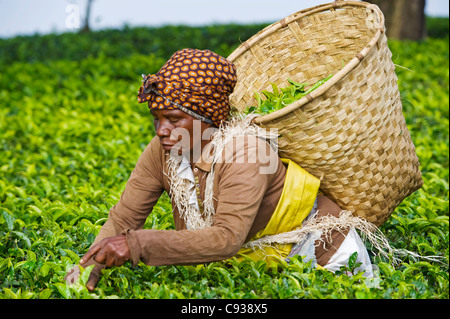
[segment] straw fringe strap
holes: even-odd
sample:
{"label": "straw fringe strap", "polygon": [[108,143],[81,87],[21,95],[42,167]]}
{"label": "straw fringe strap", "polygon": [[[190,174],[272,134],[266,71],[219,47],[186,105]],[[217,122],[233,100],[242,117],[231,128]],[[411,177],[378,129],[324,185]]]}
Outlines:
{"label": "straw fringe strap", "polygon": [[169,180],[170,188],[170,198],[177,208],[180,215],[184,220],[188,228],[194,230],[206,228],[212,225],[212,214],[205,214],[203,218],[200,212],[189,204],[190,195],[190,183],[189,181],[178,176],[177,172],[181,161],[175,157],[169,156],[167,163],[168,171],[166,174]]}
{"label": "straw fringe strap", "polygon": [[330,215],[323,216],[319,218],[315,217],[317,212],[306,221],[305,221],[301,227],[292,231],[282,233],[274,235],[269,235],[246,243],[243,247],[254,249],[266,246],[272,246],[278,244],[297,244],[305,240],[310,233],[316,238],[320,238],[324,234],[327,241],[331,242],[331,235],[332,231],[338,231],[342,232],[353,227],[359,231],[364,241],[368,240],[373,247],[377,250],[379,254],[391,261],[392,265],[398,265],[402,262],[401,257],[410,257],[416,260],[421,259],[437,262],[443,262],[444,257],[440,256],[422,256],[414,252],[403,249],[396,249],[391,247],[388,240],[378,227],[364,219],[353,215],[352,212],[343,210],[338,217]]}
{"label": "straw fringe strap", "polygon": [[258,116],[254,114],[247,115],[241,114],[236,114],[227,121],[225,125],[221,126],[217,132],[213,134],[211,143],[214,150],[214,155],[212,161],[213,165],[222,160],[222,156],[226,146],[228,144],[235,138],[247,136],[255,136],[268,142],[276,153],[278,150],[278,129],[268,130],[262,128],[253,123],[254,118]]}

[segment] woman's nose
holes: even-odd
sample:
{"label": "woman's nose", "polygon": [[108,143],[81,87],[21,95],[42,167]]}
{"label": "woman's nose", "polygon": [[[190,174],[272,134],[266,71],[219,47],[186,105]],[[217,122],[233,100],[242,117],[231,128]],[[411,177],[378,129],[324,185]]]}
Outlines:
{"label": "woman's nose", "polygon": [[171,131],[171,129],[167,122],[168,121],[161,120],[163,121],[158,121],[158,123],[156,125],[156,135],[161,138],[164,137],[170,137]]}

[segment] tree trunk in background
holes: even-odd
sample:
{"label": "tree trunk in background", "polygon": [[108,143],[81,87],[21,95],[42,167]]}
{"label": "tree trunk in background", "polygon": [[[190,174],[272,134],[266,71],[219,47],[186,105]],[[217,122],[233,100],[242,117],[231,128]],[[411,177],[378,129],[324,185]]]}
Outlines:
{"label": "tree trunk in background", "polygon": [[389,38],[401,40],[411,40],[418,41],[422,39],[426,36],[425,21],[425,15],[424,11],[425,7],[425,0],[365,0],[371,3],[376,4],[381,10],[385,16],[386,32],[387,37]]}
{"label": "tree trunk in background", "polygon": [[81,31],[82,32],[90,32],[89,22],[91,11],[91,7],[93,0],[88,0],[87,5],[86,13],[85,18],[84,25]]}

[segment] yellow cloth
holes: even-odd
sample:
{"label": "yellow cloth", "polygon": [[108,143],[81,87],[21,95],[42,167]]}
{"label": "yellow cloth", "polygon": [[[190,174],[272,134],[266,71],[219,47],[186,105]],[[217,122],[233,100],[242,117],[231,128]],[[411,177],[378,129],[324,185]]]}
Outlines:
{"label": "yellow cloth", "polygon": [[[287,166],[285,182],[280,199],[274,212],[266,227],[262,230],[258,232],[252,240],[255,240],[267,235],[273,235],[294,230],[301,227],[303,221],[311,211],[318,193],[320,184],[320,180],[310,174],[294,162],[288,159],[282,159],[283,164]],[[278,261],[273,256],[283,259],[287,257],[292,248],[292,244],[275,244],[270,247],[266,246],[262,248],[241,248],[237,255],[238,260],[243,260],[245,256],[255,260],[265,259],[267,262],[272,263]]]}

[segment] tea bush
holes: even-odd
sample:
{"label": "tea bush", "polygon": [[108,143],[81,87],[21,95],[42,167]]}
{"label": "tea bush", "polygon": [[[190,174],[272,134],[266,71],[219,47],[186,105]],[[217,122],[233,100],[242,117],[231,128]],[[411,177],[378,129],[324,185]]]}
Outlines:
{"label": "tea bush", "polygon": [[[230,25],[199,28],[171,27],[157,29],[131,28],[94,32],[90,34],[70,34],[24,37],[0,40],[0,298],[60,299],[64,298],[327,298],[395,299],[404,298],[442,299],[449,297],[448,258],[449,252],[448,160],[449,142],[448,104],[449,90],[449,35],[439,38],[427,38],[424,42],[389,41],[396,67],[405,115],[420,161],[425,185],[405,200],[381,228],[393,246],[428,255],[437,255],[443,258],[442,263],[407,258],[396,268],[387,261],[374,256],[373,260],[380,270],[377,278],[368,281],[360,273],[353,276],[316,269],[296,258],[275,268],[263,262],[246,261],[239,263],[235,260],[190,266],[171,266],[155,267],[141,264],[132,270],[129,264],[105,270],[96,290],[90,293],[85,287],[89,269],[84,270],[79,283],[68,287],[62,278],[87,250],[107,217],[109,209],[116,203],[141,152],[154,134],[147,107],[136,102],[141,73],[155,73],[175,50],[184,47],[208,48],[226,56],[240,43],[262,27]],[[147,220],[145,228],[172,229],[173,225],[169,198],[164,194]]]}

